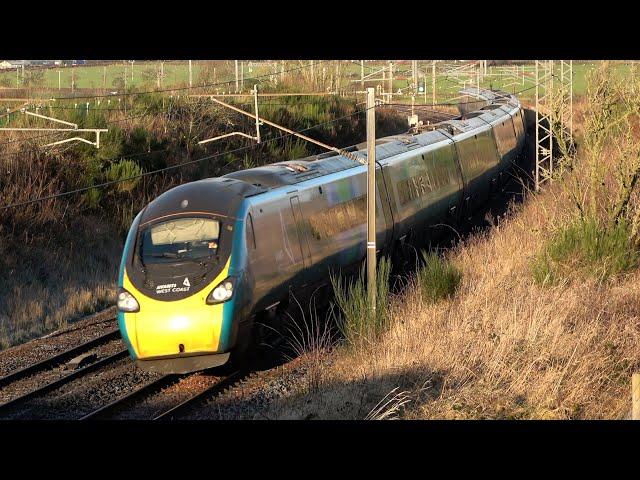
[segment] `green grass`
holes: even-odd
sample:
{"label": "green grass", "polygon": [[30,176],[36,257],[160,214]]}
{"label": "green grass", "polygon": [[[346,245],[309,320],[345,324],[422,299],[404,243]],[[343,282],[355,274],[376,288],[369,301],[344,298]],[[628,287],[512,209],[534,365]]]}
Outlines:
{"label": "green grass", "polygon": [[[37,87],[46,88],[58,88],[60,71],[60,87],[65,88],[71,88],[72,76],[75,76],[76,88],[104,88],[116,90],[124,84],[125,71],[127,88],[145,85],[156,87],[156,73],[160,66],[160,62],[137,61],[132,64],[128,62],[102,66],[94,66],[58,67],[43,69],[44,73],[43,82]],[[188,85],[189,79],[188,61],[179,61],[165,62],[163,71],[165,76],[162,83],[164,89],[182,85]],[[234,80],[233,61],[220,61],[216,69],[216,82]],[[15,69],[7,71],[0,72],[0,84],[9,87],[23,87],[20,69],[17,81]],[[244,74],[246,78],[255,75],[268,74],[268,69],[263,66],[250,66],[245,64]],[[199,61],[192,61],[192,76],[194,85],[203,83],[200,77],[204,67]],[[205,83],[213,83],[212,77]],[[225,89],[225,85],[220,85],[221,89]]]}
{"label": "green grass", "polygon": [[[126,86],[134,88],[156,86],[155,73],[159,67],[159,62],[138,61],[133,63],[120,63],[106,66],[106,77],[104,76],[105,68],[100,66],[57,67],[43,70],[44,77],[40,88],[57,88],[59,84],[58,73],[60,71],[60,84],[62,88],[70,88],[72,78],[75,74],[76,88],[103,88],[106,79],[106,88],[116,90],[123,88],[125,72],[127,79]],[[189,80],[188,61],[171,61],[164,64],[163,88],[187,85]],[[531,77],[526,77],[523,85],[521,78],[513,79],[488,75],[481,82],[481,86],[499,88],[509,91],[519,91],[533,85]],[[462,84],[443,77],[441,73],[437,71],[436,88],[438,102],[457,96]],[[574,95],[583,95],[586,90],[586,73],[597,66],[595,62],[585,63],[574,62]],[[393,86],[394,91],[408,87],[411,80],[410,63],[396,64]],[[235,78],[233,60],[216,62],[216,82],[230,81]],[[212,73],[202,62],[192,61],[194,84],[201,83],[206,73],[206,82],[213,82]],[[280,69],[272,66],[245,63],[244,78],[271,73]],[[341,74],[345,80],[360,78],[360,62],[342,61]],[[17,79],[15,70],[0,72],[0,85],[15,87],[23,87],[20,71]],[[431,72],[430,61],[418,61],[419,72],[426,72],[427,103],[431,103]],[[365,65],[365,75],[388,65],[387,61],[367,61]],[[335,72],[331,63],[318,63],[316,77],[321,78],[322,68],[326,68],[327,77]],[[626,63],[614,63],[614,70],[621,75],[628,73],[630,68]],[[534,63],[525,65],[525,73],[534,74],[535,68]],[[285,69],[299,68],[298,62],[288,62]],[[502,67],[491,65],[488,69],[489,74],[495,73]],[[536,92],[532,89],[524,93],[524,97],[533,97]],[[416,98],[417,103],[426,99],[421,95]],[[301,75],[301,71],[293,71],[290,75]],[[351,86],[355,83],[346,81],[342,84]],[[245,90],[251,87],[252,83],[245,83]],[[365,85],[371,86],[381,82],[372,82]],[[473,74],[467,78],[475,81]],[[225,89],[226,85],[220,85],[221,91]],[[408,100],[408,96],[400,100]],[[381,77],[381,73],[374,77]],[[386,89],[389,82],[385,82]]]}
{"label": "green grass", "polygon": [[[525,78],[522,82],[522,67],[518,66],[518,78],[509,78],[503,75],[492,75],[504,70],[505,66],[488,66],[488,75],[481,79],[481,87],[501,89],[510,92],[519,92],[526,89],[520,96],[530,100],[535,98],[535,88],[529,88],[534,85],[535,75],[535,63],[524,64]],[[470,75],[465,78],[460,77],[458,83],[452,78],[445,78],[442,74],[440,69],[436,74],[436,99],[439,103],[458,96],[463,86],[462,80],[467,80],[466,86],[475,85],[476,80],[475,75]],[[579,96],[586,93],[586,80],[587,72],[597,67],[597,62],[583,63],[573,62],[573,88],[574,96]],[[426,72],[426,96],[420,95],[416,97],[416,103],[431,103],[431,91],[432,85],[431,68],[427,65],[425,71],[425,62],[418,62],[420,72]],[[630,70],[630,65],[622,62],[613,64],[613,68],[617,75],[627,75]],[[410,78],[400,80],[395,79],[393,83],[394,93],[400,88],[403,89],[409,85]],[[405,101],[410,100],[410,95],[400,97],[393,97],[399,101]],[[411,67],[406,65],[400,65],[400,69],[405,70]],[[365,67],[365,75],[371,71]],[[358,69],[357,74],[359,76],[359,66],[354,66]],[[378,69],[382,64],[375,65]],[[410,77],[410,73],[403,75]],[[469,81],[474,82],[470,85]]]}
{"label": "green grass", "polygon": [[451,296],[455,293],[462,279],[462,273],[458,268],[436,253],[423,251],[422,254],[425,264],[417,273],[417,279],[420,289],[423,301],[426,303],[433,303]]}
{"label": "green grass", "polygon": [[388,329],[391,317],[389,311],[389,277],[391,265],[389,259],[383,258],[379,263],[377,268],[376,303],[376,309],[374,313],[369,301],[366,286],[365,272],[364,267],[360,270],[360,275],[350,282],[337,275],[331,275],[331,281],[335,296],[335,300],[341,314],[338,320],[338,326],[347,343],[352,346],[360,346],[367,342],[377,338]]}
{"label": "green grass", "polygon": [[532,271],[535,281],[539,284],[554,284],[575,272],[583,276],[589,276],[603,281],[612,276],[628,270],[638,265],[639,253],[629,240],[630,235],[629,226],[624,222],[608,225],[604,225],[594,219],[586,219],[574,221],[556,231],[547,242],[532,264]]}

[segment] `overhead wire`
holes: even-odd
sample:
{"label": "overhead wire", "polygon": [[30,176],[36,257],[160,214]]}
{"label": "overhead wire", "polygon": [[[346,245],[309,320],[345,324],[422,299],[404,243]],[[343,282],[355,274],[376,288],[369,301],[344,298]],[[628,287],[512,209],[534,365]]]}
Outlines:
{"label": "overhead wire", "polygon": [[[90,186],[50,195],[21,202],[18,202],[0,207],[1,210],[29,205],[35,203],[70,195],[83,192],[94,189],[102,188],[122,182],[129,181],[175,169],[213,159],[231,153],[235,153],[256,148],[257,144],[251,145],[191,160],[182,163],[143,173],[122,179],[113,180]],[[377,108],[385,104],[354,111],[349,114],[299,130],[294,133],[289,133],[268,139],[264,139],[263,143],[275,141],[294,136],[298,133],[302,133],[322,126],[355,116],[372,108]],[[421,104],[424,106],[449,105],[457,105],[477,102],[477,100],[466,102],[461,102],[446,104]],[[515,95],[536,87],[534,85],[517,92],[507,95]],[[157,151],[151,152],[140,152],[137,156],[146,155],[159,152]],[[127,155],[130,157],[134,155]]]}
{"label": "overhead wire", "polygon": [[[213,159],[231,153],[235,153],[256,148],[258,144],[254,144],[210,155],[162,168],[121,179],[104,182],[94,185],[60,193],[16,203],[11,204],[0,207],[1,210],[23,206],[64,196],[104,187],[123,182],[129,181],[175,169]],[[268,139],[263,140],[263,143],[275,141],[294,136],[296,134],[304,132],[357,115],[368,109],[361,109],[334,119],[319,123],[303,129],[298,130],[294,133],[289,133]],[[150,154],[156,152],[145,152],[143,153]]]}
{"label": "overhead wire", "polygon": [[[46,99],[42,99],[43,101],[60,100],[68,100],[94,98],[117,98],[122,96],[135,95],[142,95],[152,93],[169,92],[184,90],[189,90],[209,86],[224,85],[234,83],[236,79],[227,81],[188,87],[178,87],[169,89],[138,92],[130,92],[115,96],[111,95],[80,96],[74,97],[57,97]],[[327,61],[326,59],[316,62],[289,69],[251,77],[245,77],[245,80],[256,80],[261,81],[258,79],[269,77],[316,66]],[[3,143],[0,143],[0,146],[21,141],[29,141],[35,139],[61,134],[61,132],[51,132],[46,134],[24,138]],[[22,108],[17,108],[15,111],[0,115],[0,118],[8,116],[19,112]],[[53,109],[58,106],[52,106]]]}

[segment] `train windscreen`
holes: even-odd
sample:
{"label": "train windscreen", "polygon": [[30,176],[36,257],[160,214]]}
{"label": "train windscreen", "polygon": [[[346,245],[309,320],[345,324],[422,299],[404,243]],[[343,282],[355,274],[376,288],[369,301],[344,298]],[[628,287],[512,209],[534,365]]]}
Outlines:
{"label": "train windscreen", "polygon": [[215,257],[218,250],[218,246],[220,230],[220,223],[216,220],[204,218],[181,218],[152,225],[143,231],[140,249],[140,255],[144,264],[169,263],[179,260],[191,260],[198,261]]}

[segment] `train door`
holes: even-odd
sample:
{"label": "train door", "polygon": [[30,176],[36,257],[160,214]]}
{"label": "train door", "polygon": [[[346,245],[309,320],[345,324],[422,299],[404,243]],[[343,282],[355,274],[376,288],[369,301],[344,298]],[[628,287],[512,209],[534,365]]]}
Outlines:
{"label": "train door", "polygon": [[376,224],[377,230],[376,241],[378,250],[386,251],[391,244],[394,233],[394,225],[393,214],[391,208],[391,199],[387,185],[388,181],[388,174],[380,163],[378,163],[379,168],[376,169],[376,179],[378,196],[382,209],[377,208],[377,215]]}

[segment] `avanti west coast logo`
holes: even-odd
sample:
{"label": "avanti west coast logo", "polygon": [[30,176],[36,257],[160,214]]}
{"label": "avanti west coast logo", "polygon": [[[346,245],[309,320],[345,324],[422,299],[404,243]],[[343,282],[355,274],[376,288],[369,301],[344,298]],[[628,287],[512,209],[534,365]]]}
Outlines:
{"label": "avanti west coast logo", "polygon": [[176,283],[164,284],[156,286],[156,294],[161,294],[182,292],[186,292],[190,290],[191,285],[188,277],[186,277],[182,283],[183,287],[178,287]]}

